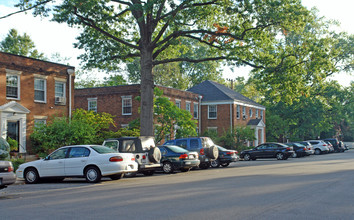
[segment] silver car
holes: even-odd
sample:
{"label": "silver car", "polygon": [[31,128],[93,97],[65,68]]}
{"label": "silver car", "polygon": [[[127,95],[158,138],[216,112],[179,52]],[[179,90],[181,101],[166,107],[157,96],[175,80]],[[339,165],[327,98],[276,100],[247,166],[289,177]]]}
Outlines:
{"label": "silver car", "polygon": [[327,144],[324,141],[320,140],[307,140],[307,142],[310,142],[314,149],[316,155],[322,154],[323,153],[327,153],[329,152],[329,148]]}
{"label": "silver car", "polygon": [[7,161],[0,161],[0,189],[3,189],[7,187],[7,186],[12,184],[16,182],[16,176],[14,172],[13,173],[14,169],[12,163],[13,162]]}

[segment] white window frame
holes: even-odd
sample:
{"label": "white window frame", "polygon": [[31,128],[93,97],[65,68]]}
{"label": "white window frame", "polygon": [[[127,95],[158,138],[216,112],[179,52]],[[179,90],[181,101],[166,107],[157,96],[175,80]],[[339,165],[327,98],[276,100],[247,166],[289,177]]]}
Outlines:
{"label": "white window frame", "polygon": [[[97,113],[98,104],[97,102],[97,98],[89,98],[87,99],[88,103],[88,111],[93,111]],[[94,106],[90,105],[93,103],[97,104]]]}
{"label": "white window frame", "polygon": [[249,108],[249,117],[251,118],[253,116],[253,112],[252,108]]}
{"label": "white window frame", "polygon": [[[34,80],[34,100],[35,102],[46,103],[47,101],[47,81],[45,77],[35,77]],[[43,90],[36,89],[36,81],[39,80],[44,82],[44,86]],[[36,91],[39,91],[44,92],[44,100],[37,100],[36,97]]]}
{"label": "white window frame", "polygon": [[[6,69],[6,98],[9,99],[16,100],[20,100],[20,88],[21,80],[20,82],[21,77],[19,76],[23,73],[20,71]],[[7,81],[7,77],[8,77],[11,76],[17,77],[17,97],[8,97],[7,94],[7,86],[8,88]]]}
{"label": "white window frame", "polygon": [[256,109],[256,116],[257,120],[259,116],[259,111],[260,110]]}
{"label": "white window frame", "polygon": [[[132,100],[132,96],[121,96],[122,100],[122,115],[132,115],[132,109],[133,105]],[[123,110],[127,110],[127,108],[128,108],[130,107],[130,112],[126,112]],[[126,101],[130,101],[130,106],[129,105],[125,105],[127,104]]]}
{"label": "white window frame", "polygon": [[[217,105],[212,105],[208,105],[208,119],[217,119]],[[212,107],[214,107],[215,106],[215,117],[210,117],[210,113],[213,113],[214,111],[210,111]]]}
{"label": "white window frame", "polygon": [[181,100],[176,99],[175,102],[177,107],[181,109]]}
{"label": "white window frame", "polygon": [[239,119],[240,119],[241,112],[240,111],[240,105],[237,105],[236,110],[236,118]]}
{"label": "white window frame", "polygon": [[260,118],[263,119],[263,110],[260,110]]}
{"label": "white window frame", "polygon": [[199,115],[199,103],[193,103],[194,105],[193,109],[193,113],[194,119],[198,119]]}
{"label": "white window frame", "polygon": [[190,112],[191,112],[191,102],[187,101],[186,102],[186,110]]}
{"label": "white window frame", "polygon": [[242,115],[245,116],[246,116],[246,106],[243,106],[242,111]]}

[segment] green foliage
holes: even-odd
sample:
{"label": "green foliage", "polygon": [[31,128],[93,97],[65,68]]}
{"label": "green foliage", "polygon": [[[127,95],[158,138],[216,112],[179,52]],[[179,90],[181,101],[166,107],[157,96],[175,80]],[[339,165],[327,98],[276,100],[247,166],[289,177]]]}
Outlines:
{"label": "green foliage", "polygon": [[106,138],[111,138],[128,137],[135,137],[140,136],[140,130],[138,129],[132,128],[128,127],[130,128],[122,128],[120,129],[116,132],[110,131],[106,132],[105,137]]}
{"label": "green foliage", "polygon": [[13,139],[9,137],[7,137],[7,142],[9,143],[10,147],[10,151],[18,151],[18,141]]}
{"label": "green foliage", "polygon": [[46,154],[62,146],[80,144],[102,144],[108,131],[110,126],[114,126],[113,116],[107,113],[96,113],[92,111],[86,111],[82,109],[78,109],[74,111],[71,121],[65,117],[56,117],[47,124],[38,126],[34,128],[34,132],[30,136],[33,148],[38,153],[44,153]]}
{"label": "green foliage", "polygon": [[155,139],[157,143],[161,141],[167,134],[173,134],[176,130],[175,138],[179,138],[191,136],[197,136],[196,129],[197,121],[193,120],[190,112],[179,108],[172,102],[166,97],[163,97],[162,91],[155,86],[154,113],[154,118],[156,122],[155,127]]}
{"label": "green foliage", "polygon": [[9,158],[10,146],[6,140],[1,137],[0,138],[0,160],[3,160]]}
{"label": "green foliage", "polygon": [[35,49],[35,45],[34,43],[29,36],[25,33],[23,35],[19,35],[16,29],[11,29],[8,34],[3,41],[0,42],[0,51],[18,55],[26,56],[38,59],[42,59],[44,58],[44,54],[43,53],[39,53],[37,49]]}
{"label": "green foliage", "polygon": [[228,149],[234,149],[240,152],[248,147],[244,143],[248,141],[252,141],[256,140],[254,130],[247,126],[235,126],[232,131],[228,130],[223,132],[222,136],[218,136],[216,132],[211,130],[203,133],[203,136],[207,136],[214,140],[215,143]]}

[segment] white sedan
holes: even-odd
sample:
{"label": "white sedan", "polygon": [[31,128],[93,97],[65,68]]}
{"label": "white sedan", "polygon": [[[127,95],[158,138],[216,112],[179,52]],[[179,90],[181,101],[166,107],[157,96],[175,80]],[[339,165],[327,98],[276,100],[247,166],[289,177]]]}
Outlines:
{"label": "white sedan", "polygon": [[63,179],[66,177],[85,177],[87,182],[92,183],[96,183],[100,181],[102,176],[107,176],[114,180],[120,179],[124,173],[131,172],[136,172],[138,169],[138,165],[135,161],[134,155],[130,153],[119,153],[107,147],[98,145],[76,145],[74,146],[67,146],[59,148],[44,159],[39,160],[26,163],[20,165],[16,172],[17,177],[25,180],[26,183],[30,184],[37,183],[42,178],[50,178]]}

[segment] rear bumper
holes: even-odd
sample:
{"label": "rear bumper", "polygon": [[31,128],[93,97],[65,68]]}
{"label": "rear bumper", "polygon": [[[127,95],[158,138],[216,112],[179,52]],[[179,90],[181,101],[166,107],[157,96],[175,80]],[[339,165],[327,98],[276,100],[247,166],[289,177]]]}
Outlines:
{"label": "rear bumper", "polygon": [[0,186],[10,185],[16,182],[16,174],[12,172],[8,172],[10,173],[0,173]]}
{"label": "rear bumper", "polygon": [[139,165],[139,169],[138,169],[139,171],[154,170],[157,168],[160,168],[161,166],[161,164],[159,163],[157,164],[145,164]]}
{"label": "rear bumper", "polygon": [[217,160],[221,163],[227,163],[236,162],[240,160],[240,157],[238,156],[234,157],[219,157]]}

